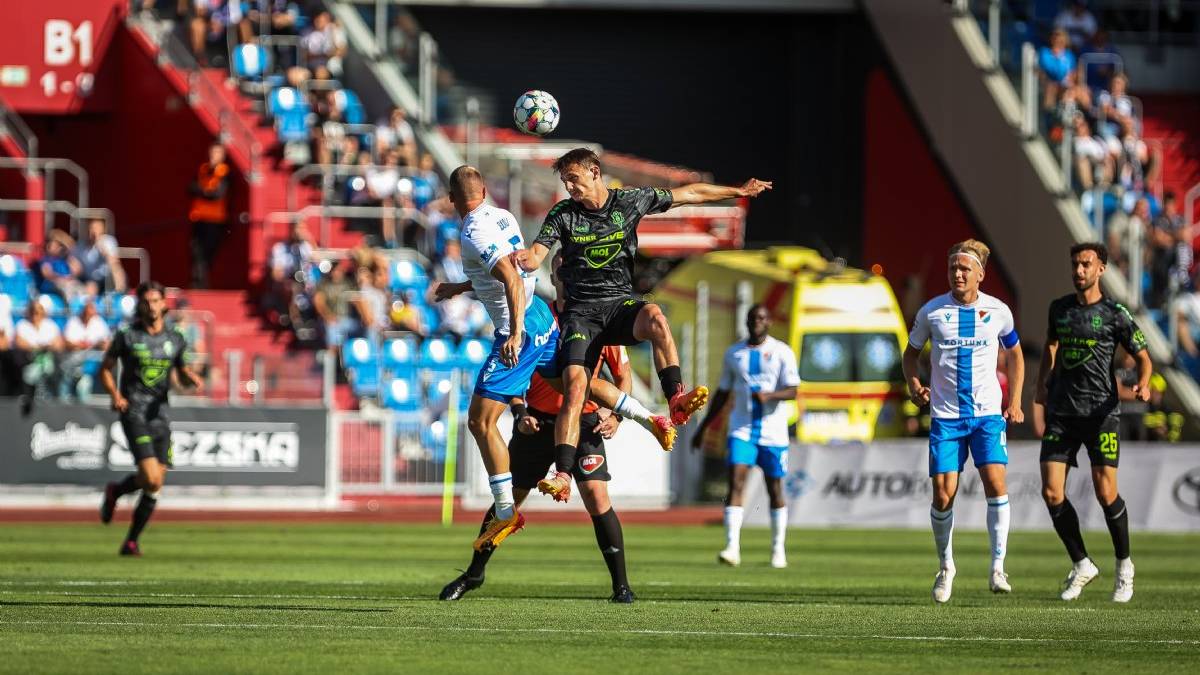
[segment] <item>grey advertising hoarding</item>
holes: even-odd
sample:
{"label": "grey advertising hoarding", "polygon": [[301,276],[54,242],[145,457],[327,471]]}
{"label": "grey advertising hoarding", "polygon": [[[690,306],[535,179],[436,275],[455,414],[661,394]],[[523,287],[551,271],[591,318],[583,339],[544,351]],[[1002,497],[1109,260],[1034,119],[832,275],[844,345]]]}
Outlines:
{"label": "grey advertising hoarding", "polygon": [[[168,480],[173,485],[210,486],[326,486],[326,410],[301,408],[221,407],[201,408],[171,407],[170,412],[174,467]],[[28,417],[20,416],[16,404],[0,406],[0,485],[101,485],[134,470],[134,460],[116,413],[105,408],[79,405],[37,405]]]}
{"label": "grey advertising hoarding", "polygon": [[[928,476],[928,441],[912,439],[841,445],[793,445],[789,452],[788,474],[783,478],[791,527],[905,527],[921,529],[929,528],[930,482]],[[1131,526],[1136,531],[1200,531],[1200,445],[1127,442],[1121,444],[1120,493],[1128,506]],[[1052,525],[1042,499],[1038,442],[1010,442],[1007,484],[1011,505],[1011,523],[1014,530],[1050,529]],[[1065,490],[1086,529],[1105,530],[1104,515],[1094,496],[1086,451],[1079,451],[1080,469],[1070,471]],[[985,524],[986,502],[973,460],[968,459],[954,506],[956,529],[982,529]],[[757,471],[747,481],[745,505],[746,524],[767,525],[767,495]]]}

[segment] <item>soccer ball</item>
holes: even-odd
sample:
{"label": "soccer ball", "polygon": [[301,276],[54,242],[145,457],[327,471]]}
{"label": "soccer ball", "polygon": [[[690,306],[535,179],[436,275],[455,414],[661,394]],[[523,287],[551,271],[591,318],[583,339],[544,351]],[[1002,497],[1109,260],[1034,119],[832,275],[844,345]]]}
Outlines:
{"label": "soccer ball", "polygon": [[546,92],[538,90],[530,90],[521,95],[516,102],[513,113],[516,126],[520,131],[532,135],[543,136],[552,132],[556,127],[560,118],[559,107],[553,96]]}

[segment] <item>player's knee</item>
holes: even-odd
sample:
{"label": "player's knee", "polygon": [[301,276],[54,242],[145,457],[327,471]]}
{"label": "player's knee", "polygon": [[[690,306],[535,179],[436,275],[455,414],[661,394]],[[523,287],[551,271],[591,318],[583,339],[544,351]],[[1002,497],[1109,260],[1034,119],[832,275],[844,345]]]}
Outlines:
{"label": "player's knee", "polygon": [[932,506],[940,511],[945,511],[949,509],[953,506],[955,495],[944,489],[937,489],[933,492],[932,499]]}
{"label": "player's knee", "polygon": [[148,475],[142,478],[141,483],[142,490],[145,494],[154,495],[161,491],[163,484],[163,477],[160,475]]}
{"label": "player's knee", "polygon": [[652,335],[658,337],[669,337],[671,334],[670,326],[666,317],[657,306],[651,305],[650,316],[650,330]]}
{"label": "player's knee", "polygon": [[467,426],[469,431],[477,440],[486,436],[488,431],[488,426],[483,418],[475,416],[469,417]]}
{"label": "player's knee", "polygon": [[1043,486],[1042,491],[1042,497],[1047,506],[1053,507],[1061,503],[1065,498],[1063,489],[1056,486]]}

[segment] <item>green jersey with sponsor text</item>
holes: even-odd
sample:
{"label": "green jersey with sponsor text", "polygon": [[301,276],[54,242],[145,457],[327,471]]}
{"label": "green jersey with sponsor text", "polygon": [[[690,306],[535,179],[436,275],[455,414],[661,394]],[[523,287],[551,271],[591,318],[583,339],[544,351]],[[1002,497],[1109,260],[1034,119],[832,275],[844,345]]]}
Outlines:
{"label": "green jersey with sponsor text", "polygon": [[671,191],[660,188],[610,189],[606,203],[598,210],[592,211],[572,199],[560,201],[550,210],[535,242],[552,249],[557,241],[562,245],[563,262],[559,274],[565,287],[568,303],[573,304],[606,301],[623,298],[633,294],[632,283],[633,267],[637,250],[637,225],[643,216],[668,210],[672,205]]}
{"label": "green jersey with sponsor text", "polygon": [[1050,379],[1047,402],[1047,414],[1067,416],[1096,417],[1119,413],[1119,404],[1113,365],[1117,344],[1121,345],[1131,356],[1147,348],[1145,336],[1124,306],[1107,298],[1090,305],[1080,305],[1075,295],[1071,294],[1052,301],[1049,311],[1047,340],[1058,340],[1054,371]]}
{"label": "green jersey with sponsor text", "polygon": [[130,403],[130,412],[139,413],[165,403],[170,386],[170,372],[172,368],[182,366],[185,362],[186,340],[181,332],[169,326],[154,336],[139,323],[135,322],[118,330],[110,344],[106,355],[116,358],[121,364],[120,392]]}

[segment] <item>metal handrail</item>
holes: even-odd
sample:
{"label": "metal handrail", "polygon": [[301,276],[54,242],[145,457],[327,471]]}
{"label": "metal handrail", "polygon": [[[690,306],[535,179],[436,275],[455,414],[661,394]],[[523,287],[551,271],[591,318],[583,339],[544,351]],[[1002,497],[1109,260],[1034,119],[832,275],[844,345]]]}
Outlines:
{"label": "metal handrail", "polygon": [[[106,231],[111,233],[114,227],[115,217],[111,210],[104,208],[80,208],[70,202],[63,200],[0,199],[0,211],[30,211],[39,210],[51,213],[62,213],[67,215],[71,220],[70,233],[75,238],[79,237],[78,221],[82,219],[100,218],[106,221]],[[53,228],[53,218],[46,221],[45,232],[49,233]]]}
{"label": "metal handrail", "polygon": [[139,267],[139,284],[143,282],[151,279],[150,266],[150,259],[148,251],[144,248],[140,247],[129,247],[117,246],[117,255],[119,259],[133,259],[138,261]]}
{"label": "metal handrail", "polygon": [[38,157],[38,142],[37,137],[19,114],[0,100],[0,131],[11,130],[17,133],[10,134],[21,148],[26,157],[32,159]]}
{"label": "metal handrail", "polygon": [[286,204],[289,211],[295,211],[298,207],[297,191],[300,183],[305,179],[314,175],[321,174],[323,182],[334,176],[342,176],[365,175],[367,170],[381,170],[387,168],[395,169],[403,177],[417,177],[417,172],[409,167],[388,167],[379,164],[363,165],[320,164],[309,164],[294,171],[289,175],[286,190]]}
{"label": "metal handrail", "polygon": [[398,220],[402,218],[414,221],[427,230],[429,229],[429,223],[424,213],[417,209],[402,207],[344,206],[325,205],[309,205],[297,211],[280,211],[268,213],[264,221],[267,226],[263,228],[264,244],[269,244],[272,237],[271,224],[282,222],[299,222],[315,216],[321,217],[321,228],[317,242],[325,247],[330,239],[328,217],[342,217],[381,218],[390,210]]}
{"label": "metal handrail", "polygon": [[[35,157],[21,158],[0,157],[0,169],[24,169],[31,172],[42,171],[64,171],[70,174],[76,179],[78,186],[78,194],[77,203],[82,208],[88,208],[90,189],[90,181],[87,171],[77,163],[67,158],[39,158]],[[53,200],[52,187],[48,187],[47,200]]]}

